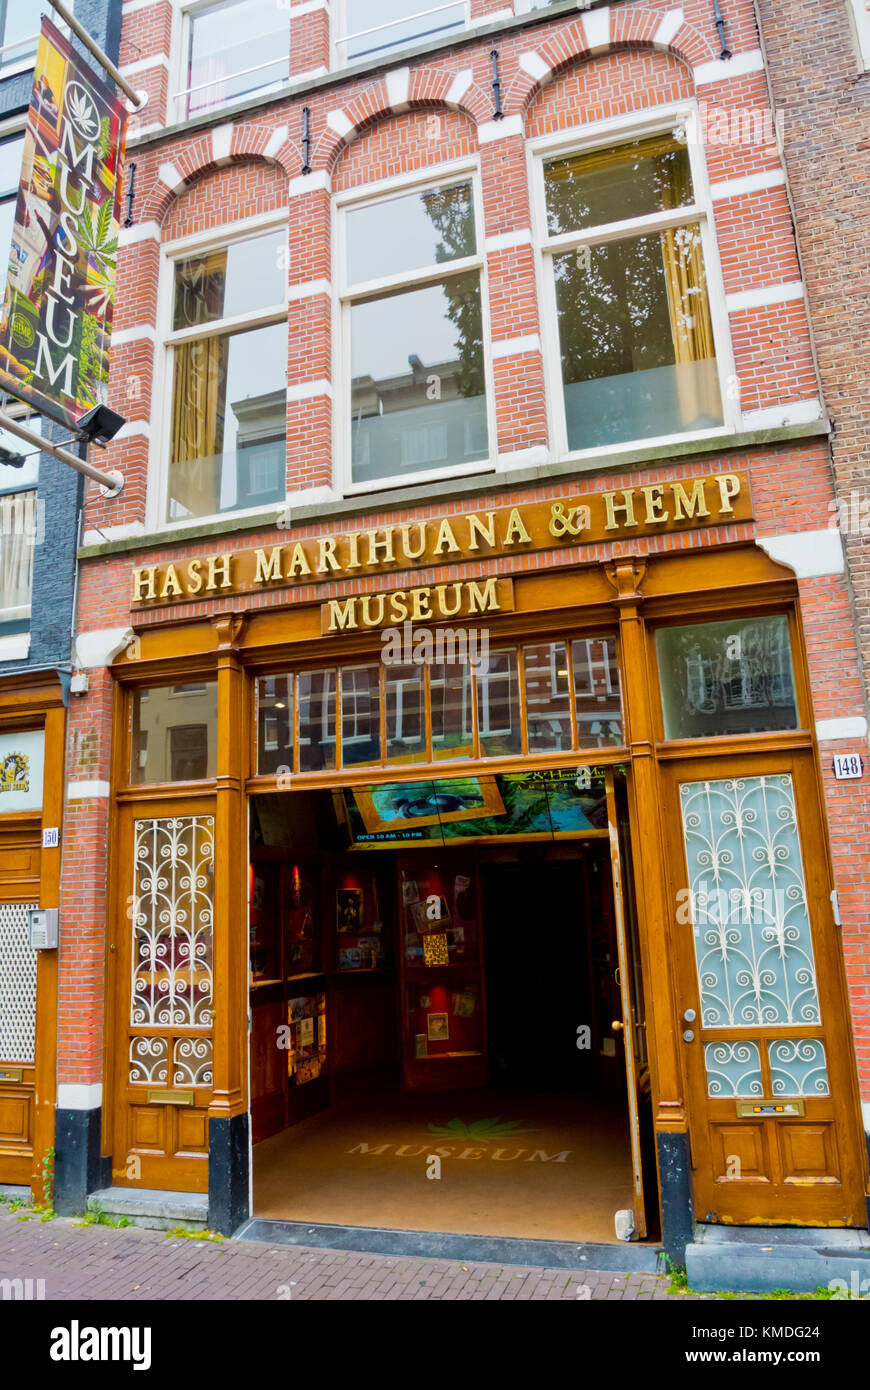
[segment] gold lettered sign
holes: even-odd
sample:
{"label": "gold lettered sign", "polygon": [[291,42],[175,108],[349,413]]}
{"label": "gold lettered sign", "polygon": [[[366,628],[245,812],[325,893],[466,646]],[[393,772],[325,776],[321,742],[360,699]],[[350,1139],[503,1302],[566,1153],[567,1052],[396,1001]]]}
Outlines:
{"label": "gold lettered sign", "polygon": [[269,589],[289,588],[391,571],[402,571],[527,552],[555,549],[747,521],[752,519],[749,473],[739,471],[582,494],[573,497],[502,508],[455,513],[432,519],[407,521],[374,529],[332,533],[313,538],[286,539],[283,543],[234,552],[221,552],[183,562],[137,567],[132,571],[132,608],[144,608]]}
{"label": "gold lettered sign", "polygon": [[321,630],[324,635],[343,632],[430,622],[437,623],[449,620],[514,610],[513,580],[490,578],[473,581],[461,581],[409,588],[386,593],[366,594],[330,600],[321,606]]}

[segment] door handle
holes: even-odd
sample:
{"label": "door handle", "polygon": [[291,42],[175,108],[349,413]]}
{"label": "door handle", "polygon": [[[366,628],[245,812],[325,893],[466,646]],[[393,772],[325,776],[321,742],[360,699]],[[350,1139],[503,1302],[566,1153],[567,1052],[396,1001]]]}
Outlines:
{"label": "door handle", "polygon": [[622,1020],[614,1020],[611,1024],[612,1031],[617,1032],[622,1031],[624,1026]]}

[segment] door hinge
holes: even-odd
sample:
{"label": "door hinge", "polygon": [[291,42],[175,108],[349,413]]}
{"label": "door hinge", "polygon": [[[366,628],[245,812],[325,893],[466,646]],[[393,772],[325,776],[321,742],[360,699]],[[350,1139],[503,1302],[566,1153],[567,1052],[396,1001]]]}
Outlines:
{"label": "door hinge", "polygon": [[830,899],[832,908],[834,924],[841,928],[842,924],[839,903],[838,892],[835,888],[830,894]]}

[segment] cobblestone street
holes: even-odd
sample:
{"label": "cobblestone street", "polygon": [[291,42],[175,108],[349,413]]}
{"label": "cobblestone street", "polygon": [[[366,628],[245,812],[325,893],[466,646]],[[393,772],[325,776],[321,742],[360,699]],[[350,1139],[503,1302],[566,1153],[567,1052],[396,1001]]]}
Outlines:
{"label": "cobblestone street", "polygon": [[617,1274],[589,1269],[568,1270],[346,1252],[246,1242],[196,1240],[138,1228],[85,1227],[63,1217],[44,1222],[25,1212],[0,1211],[0,1279],[43,1280],[32,1286],[47,1300],[402,1300],[603,1300],[642,1301],[700,1296],[669,1293],[669,1277],[648,1274]]}

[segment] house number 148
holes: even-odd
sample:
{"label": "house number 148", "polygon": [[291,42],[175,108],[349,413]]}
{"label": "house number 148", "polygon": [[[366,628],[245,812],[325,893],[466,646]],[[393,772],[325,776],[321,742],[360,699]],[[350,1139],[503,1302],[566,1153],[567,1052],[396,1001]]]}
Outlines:
{"label": "house number 148", "polygon": [[863,765],[861,757],[856,753],[834,755],[833,768],[836,780],[853,779],[860,779],[863,774]]}

